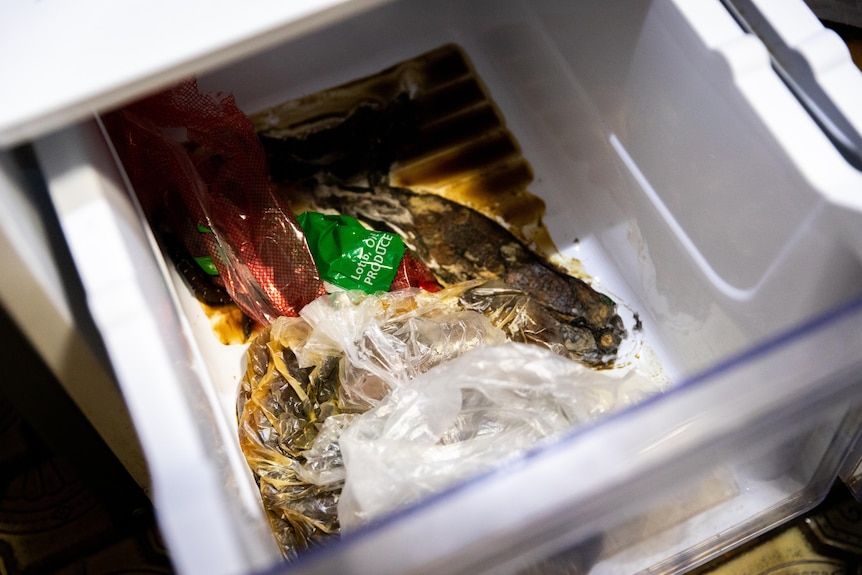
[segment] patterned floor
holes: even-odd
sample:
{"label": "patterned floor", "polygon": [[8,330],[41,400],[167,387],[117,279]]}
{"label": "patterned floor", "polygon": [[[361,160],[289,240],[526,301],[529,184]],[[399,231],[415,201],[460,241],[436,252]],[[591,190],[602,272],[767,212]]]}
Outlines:
{"label": "patterned floor", "polygon": [[140,507],[134,514],[121,519],[114,504],[101,498],[92,484],[83,480],[78,470],[65,459],[49,450],[6,398],[0,396],[0,575],[102,575],[127,573],[172,574],[171,566],[151,513],[146,507]]}
{"label": "patterned floor", "polygon": [[843,485],[837,484],[824,502],[811,512],[714,561],[699,570],[691,571],[690,575],[862,575],[862,505],[854,500]]}

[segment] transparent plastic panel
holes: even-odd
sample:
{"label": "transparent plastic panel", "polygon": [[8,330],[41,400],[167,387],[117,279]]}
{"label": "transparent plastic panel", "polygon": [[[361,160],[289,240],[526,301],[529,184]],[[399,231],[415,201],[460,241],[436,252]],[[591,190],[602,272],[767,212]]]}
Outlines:
{"label": "transparent plastic panel", "polygon": [[[324,573],[336,569],[354,573],[392,573],[403,572],[504,573],[530,569],[538,560],[569,566],[585,561],[591,573],[681,572],[707,560],[785,520],[821,500],[859,428],[859,407],[862,395],[858,372],[862,360],[843,353],[844,343],[861,337],[862,300],[852,305],[770,341],[681,385],[674,391],[528,455],[521,464],[508,465],[352,535],[279,572]],[[811,356],[826,360],[812,363]]]}
{"label": "transparent plastic panel", "polygon": [[857,501],[862,501],[862,436],[856,442],[848,455],[844,466],[839,475],[842,480],[851,492]]}

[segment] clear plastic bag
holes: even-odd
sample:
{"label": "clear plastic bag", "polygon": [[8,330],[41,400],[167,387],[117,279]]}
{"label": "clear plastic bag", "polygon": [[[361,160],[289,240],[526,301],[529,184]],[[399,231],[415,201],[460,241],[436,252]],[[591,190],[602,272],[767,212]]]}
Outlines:
{"label": "clear plastic bag", "polygon": [[595,371],[536,345],[508,343],[498,346],[477,348],[432,369],[396,389],[374,408],[356,417],[338,438],[347,477],[337,506],[342,529],[347,529],[413,502],[522,453],[544,439],[641,400],[657,388],[634,371],[624,373]]}
{"label": "clear plastic bag", "polygon": [[416,288],[371,296],[355,292],[341,292],[317,299],[302,310],[300,318],[279,317],[250,344],[247,354],[247,369],[238,395],[239,441],[248,463],[255,476],[269,521],[286,557],[293,557],[300,551],[339,532],[336,506],[345,475],[338,438],[361,412],[377,404],[388,393],[436,365],[476,347],[505,343],[505,335],[480,313],[461,309],[458,300],[460,290],[431,293]]}
{"label": "clear plastic bag", "polygon": [[474,303],[464,296],[484,281],[463,283],[433,294],[417,289],[369,295],[358,292],[339,292],[317,299],[302,310],[300,318],[280,318],[266,328],[247,350],[248,367],[238,400],[240,444],[259,483],[262,499],[275,533],[287,557],[352,526],[409,503],[507,459],[550,436],[637,401],[661,389],[658,383],[632,369],[595,370],[556,353],[545,342],[513,343],[512,313],[504,321],[465,307]]}
{"label": "clear plastic bag", "polygon": [[349,408],[365,410],[374,405],[391,391],[438,364],[481,345],[498,345],[507,341],[505,334],[483,315],[463,308],[459,299],[465,286],[460,285],[434,294],[426,293],[416,289],[383,294],[379,297],[366,297],[357,292],[338,292],[313,302],[302,310],[301,315],[314,330],[315,337],[296,353],[301,364],[306,364],[322,353],[338,350],[347,358],[341,367],[341,401]]}

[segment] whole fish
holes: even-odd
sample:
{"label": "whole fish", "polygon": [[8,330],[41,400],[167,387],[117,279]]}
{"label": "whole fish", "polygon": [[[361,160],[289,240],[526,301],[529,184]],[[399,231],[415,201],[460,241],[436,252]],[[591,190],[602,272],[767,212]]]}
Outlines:
{"label": "whole fish", "polygon": [[561,338],[566,355],[598,367],[612,366],[620,344],[627,334],[613,300],[591,288],[585,281],[567,274],[535,253],[495,221],[465,206],[433,194],[415,193],[406,189],[382,185],[371,188],[319,184],[312,187],[308,203],[321,210],[335,210],[367,223],[376,229],[397,233],[445,286],[478,279],[494,280],[504,285],[490,284],[467,292],[462,298],[464,305],[501,318],[505,309],[512,309],[513,295],[523,299],[516,305],[531,310],[513,329],[521,334],[517,339],[524,340],[522,326],[526,317],[534,324],[529,331],[542,339]]}

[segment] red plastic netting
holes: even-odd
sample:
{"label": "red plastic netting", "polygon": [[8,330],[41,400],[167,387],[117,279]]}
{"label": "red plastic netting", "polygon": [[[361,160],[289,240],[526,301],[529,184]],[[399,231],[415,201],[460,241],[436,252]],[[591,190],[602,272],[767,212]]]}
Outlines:
{"label": "red plastic netting", "polygon": [[390,287],[390,291],[395,291],[401,289],[406,289],[412,287],[417,287],[430,292],[439,292],[441,288],[433,274],[425,264],[414,254],[408,249],[405,253],[401,261],[395,277]]}
{"label": "red plastic netting", "polygon": [[232,96],[200,94],[195,80],[189,80],[174,88],[130,105],[106,117],[105,123],[145,213],[154,227],[164,229],[178,237],[192,256],[209,255],[218,271],[220,280],[233,300],[247,315],[265,326],[280,315],[296,316],[303,306],[325,292],[302,231],[293,214],[273,191],[269,181],[264,152],[250,122],[237,106]]}

